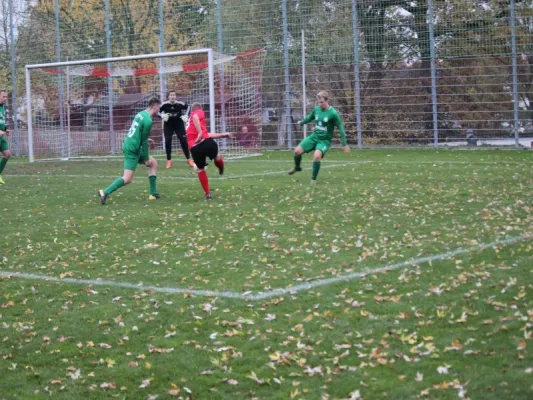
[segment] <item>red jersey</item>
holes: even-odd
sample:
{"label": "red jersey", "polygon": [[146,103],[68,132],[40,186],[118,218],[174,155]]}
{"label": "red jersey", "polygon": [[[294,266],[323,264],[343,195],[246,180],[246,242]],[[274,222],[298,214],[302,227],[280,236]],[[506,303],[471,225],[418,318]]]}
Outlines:
{"label": "red jersey", "polygon": [[197,131],[193,121],[194,115],[198,116],[200,123],[201,129],[202,141],[210,137],[207,130],[204,111],[201,109],[195,109],[191,114],[186,126],[186,135],[189,149],[191,149],[195,144],[199,134]]}

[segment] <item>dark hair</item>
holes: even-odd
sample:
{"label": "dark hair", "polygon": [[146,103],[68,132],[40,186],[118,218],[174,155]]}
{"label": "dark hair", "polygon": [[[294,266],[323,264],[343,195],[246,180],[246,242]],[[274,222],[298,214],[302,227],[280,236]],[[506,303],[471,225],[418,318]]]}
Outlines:
{"label": "dark hair", "polygon": [[161,101],[156,97],[152,97],[148,102],[148,107],[150,107],[156,104],[161,104]]}
{"label": "dark hair", "polygon": [[5,92],[7,95],[7,90],[5,89],[0,89],[0,93]]}
{"label": "dark hair", "polygon": [[174,90],[169,90],[167,94],[167,99],[169,97],[171,93],[175,93],[176,95],[176,91]]}

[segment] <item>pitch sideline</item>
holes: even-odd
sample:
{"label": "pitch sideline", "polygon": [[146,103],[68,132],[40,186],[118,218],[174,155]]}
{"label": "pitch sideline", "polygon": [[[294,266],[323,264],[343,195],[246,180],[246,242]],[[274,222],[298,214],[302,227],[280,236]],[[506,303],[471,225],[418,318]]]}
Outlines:
{"label": "pitch sideline", "polygon": [[250,293],[243,293],[227,291],[195,290],[176,287],[162,287],[107,280],[66,278],[57,278],[47,275],[0,270],[0,278],[14,278],[37,281],[42,281],[80,285],[130,289],[140,291],[147,291],[164,294],[184,294],[201,297],[209,297],[233,299],[248,301],[259,301],[269,299],[273,297],[304,292],[320,287],[332,285],[337,283],[354,281],[373,274],[382,273],[438,261],[442,261],[457,256],[473,252],[478,252],[501,246],[508,246],[529,239],[533,239],[533,234],[525,234],[467,248],[460,248],[448,252],[425,257],[414,258],[393,264],[385,265],[359,272],[351,273],[335,277],[317,280],[310,282],[264,292]]}

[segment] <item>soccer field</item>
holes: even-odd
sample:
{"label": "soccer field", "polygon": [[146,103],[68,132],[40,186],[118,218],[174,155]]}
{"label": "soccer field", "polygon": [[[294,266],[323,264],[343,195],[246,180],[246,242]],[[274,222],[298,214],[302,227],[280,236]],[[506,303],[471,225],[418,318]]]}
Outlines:
{"label": "soccer field", "polygon": [[148,183],[145,168],[139,167],[133,184],[114,193],[102,207],[95,193],[122,173],[122,160],[31,163],[10,160],[3,177],[7,184],[1,187],[2,243],[0,249],[0,399],[52,398],[57,399],[162,399],[173,398],[216,399],[343,399],[416,398],[529,399],[533,397],[533,266],[533,152],[526,151],[363,150],[346,154],[333,150],[323,162],[317,186],[310,185],[311,157],[303,158],[304,171],[291,177],[285,173],[293,165],[291,152],[266,152],[263,156],[227,162],[223,178],[212,164],[207,170],[215,200],[206,203],[195,173],[180,159],[171,170],[160,169],[158,184],[161,201],[148,201]]}

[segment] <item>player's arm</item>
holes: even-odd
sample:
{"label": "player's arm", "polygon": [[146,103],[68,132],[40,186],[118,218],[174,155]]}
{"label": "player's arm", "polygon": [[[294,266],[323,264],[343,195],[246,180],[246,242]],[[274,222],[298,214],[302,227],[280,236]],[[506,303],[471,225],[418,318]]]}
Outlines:
{"label": "player's arm", "polygon": [[182,120],[185,124],[188,122],[190,113],[190,106],[186,103],[183,102],[182,105],[182,114],[181,118]]}
{"label": "player's arm", "polygon": [[152,124],[153,123],[147,124],[145,121],[142,127],[141,125],[142,134],[141,135],[142,144],[141,142],[141,152],[142,156],[145,161],[149,160],[149,137],[151,132]]}
{"label": "player's arm", "polygon": [[315,110],[313,109],[314,110],[303,119],[298,123],[303,126],[304,125],[310,122],[315,119]]}
{"label": "player's arm", "polygon": [[338,129],[339,129],[340,135],[341,144],[343,147],[345,152],[349,152],[350,150],[349,145],[348,147],[347,142],[345,130],[342,120],[339,114],[337,112],[336,117],[335,124]]}
{"label": "player's arm", "polygon": [[160,112],[158,114],[161,118],[164,121],[162,122],[166,122],[169,120],[170,116],[171,115],[166,112],[166,104],[162,104],[160,108]]}
{"label": "player's arm", "polygon": [[10,136],[10,132],[8,126],[6,125],[4,125],[4,130],[0,130],[0,137],[6,136],[8,137]]}
{"label": "player's arm", "polygon": [[222,138],[232,138],[232,134],[230,133],[209,133],[209,138],[215,139]]}

